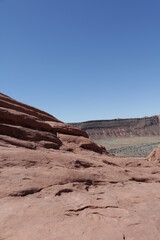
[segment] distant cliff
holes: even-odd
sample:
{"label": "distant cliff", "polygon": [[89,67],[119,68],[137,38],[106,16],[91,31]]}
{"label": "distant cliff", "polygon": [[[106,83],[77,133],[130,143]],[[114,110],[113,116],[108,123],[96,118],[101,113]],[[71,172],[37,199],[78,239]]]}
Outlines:
{"label": "distant cliff", "polygon": [[75,123],[71,123],[71,125],[75,126],[83,130],[87,131],[91,139],[101,139],[107,137],[107,136],[112,137],[122,137],[143,136],[159,136],[160,134],[160,117],[158,116],[153,116],[151,117],[138,118],[124,119],[104,120],[89,121],[85,122]]}

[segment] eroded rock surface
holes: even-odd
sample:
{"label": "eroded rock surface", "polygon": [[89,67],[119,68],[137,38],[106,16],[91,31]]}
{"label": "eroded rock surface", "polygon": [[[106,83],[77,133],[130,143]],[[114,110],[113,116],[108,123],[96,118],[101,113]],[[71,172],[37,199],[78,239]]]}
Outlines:
{"label": "eroded rock surface", "polygon": [[66,146],[67,144],[63,147],[63,142],[58,138],[58,134],[63,134],[67,136],[70,143],[70,138],[73,139],[73,135],[76,139],[81,138],[81,144],[75,144],[75,148],[71,148],[73,152],[76,148],[91,150],[101,153],[104,152],[103,148],[90,141],[87,133],[79,129],[63,123],[54,117],[42,111],[37,109],[21,103],[3,94],[0,94],[0,138],[1,144],[4,143],[33,149],[44,148],[57,149],[64,148],[67,150]]}
{"label": "eroded rock surface", "polygon": [[153,161],[158,162],[160,163],[160,145],[159,147],[155,149],[151,152],[147,158],[149,161]]}
{"label": "eroded rock surface", "polygon": [[[10,118],[5,122],[4,115],[0,121],[0,240],[45,240],[68,240],[72,239],[81,240],[120,240],[158,240],[160,235],[160,163],[157,161],[150,161],[146,159],[117,158],[112,156],[107,155],[104,149],[100,152],[101,147],[91,142],[85,134],[66,126],[55,118],[45,113],[14,101],[10,99],[4,96],[6,104],[1,107],[8,109],[9,114],[16,110],[16,116]],[[27,115],[26,119],[32,119],[25,124],[25,118],[23,114]],[[22,121],[22,125],[20,120],[15,120],[20,114]],[[40,122],[40,125],[36,125],[35,121]],[[53,125],[47,122],[59,123]],[[12,107],[14,102],[14,110]]]}

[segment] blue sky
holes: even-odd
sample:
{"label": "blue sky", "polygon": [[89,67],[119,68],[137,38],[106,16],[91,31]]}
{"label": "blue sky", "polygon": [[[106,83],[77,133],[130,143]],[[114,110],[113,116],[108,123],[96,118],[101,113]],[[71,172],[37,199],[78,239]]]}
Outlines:
{"label": "blue sky", "polygon": [[66,122],[82,121],[96,119],[104,119],[138,117],[160,114],[160,0],[0,0],[0,91],[16,99],[44,110]]}

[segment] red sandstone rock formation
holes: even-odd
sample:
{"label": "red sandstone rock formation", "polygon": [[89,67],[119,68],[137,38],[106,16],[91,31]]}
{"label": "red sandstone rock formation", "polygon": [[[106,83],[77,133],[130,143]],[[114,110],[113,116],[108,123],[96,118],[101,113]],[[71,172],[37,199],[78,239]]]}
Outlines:
{"label": "red sandstone rock formation", "polygon": [[[67,144],[65,140],[65,146],[63,146],[63,138],[62,141],[58,138],[57,134],[65,134],[68,138],[68,142],[73,141],[75,147],[72,147],[72,151],[77,150],[77,147],[84,149],[91,150],[100,153],[104,152],[104,149],[92,142],[88,138],[88,134],[80,129],[64,124],[54,117],[44,112],[16,101],[0,93],[0,137],[1,141],[11,144],[25,147],[33,149],[42,148],[58,149],[63,148],[67,149]],[[77,146],[76,142],[79,138],[80,144]]]}
{"label": "red sandstone rock formation", "polygon": [[158,240],[160,235],[160,230],[159,226],[160,220],[160,166],[158,162],[144,159],[130,159],[116,158],[106,154],[104,149],[90,141],[86,133],[73,127],[66,125],[50,115],[44,112],[18,102],[2,94],[0,96],[0,152],[0,240],[68,240],[72,239],[81,240],[89,240],[93,239],[108,240]]}

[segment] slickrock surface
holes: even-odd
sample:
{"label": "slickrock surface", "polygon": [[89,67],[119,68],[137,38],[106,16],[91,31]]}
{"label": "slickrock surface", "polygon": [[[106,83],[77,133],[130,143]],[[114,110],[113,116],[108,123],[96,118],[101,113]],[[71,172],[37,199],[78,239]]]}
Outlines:
{"label": "slickrock surface", "polygon": [[19,103],[1,94],[0,97],[5,103],[1,104],[2,112],[0,115],[0,240],[65,240],[75,239],[80,240],[159,240],[160,232],[160,163],[157,161],[151,161],[144,159],[131,159],[117,158],[107,155],[104,149],[89,140],[85,133],[66,125],[55,118],[43,112]]}

